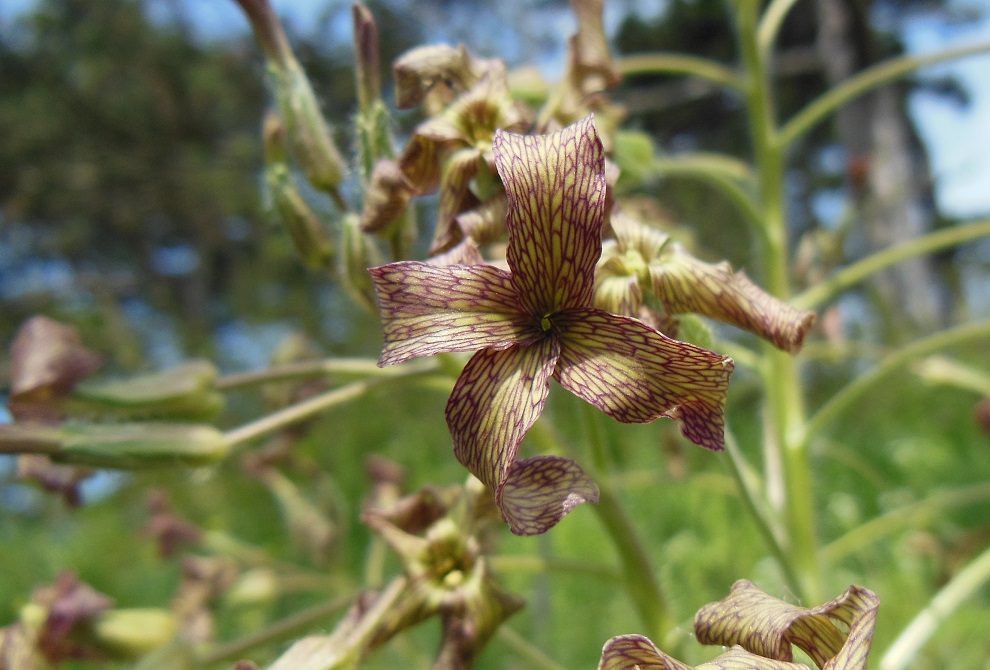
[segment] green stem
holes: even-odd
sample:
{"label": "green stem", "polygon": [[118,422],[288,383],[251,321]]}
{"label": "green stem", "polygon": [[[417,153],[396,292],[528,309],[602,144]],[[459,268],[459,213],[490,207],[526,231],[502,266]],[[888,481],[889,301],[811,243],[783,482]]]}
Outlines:
{"label": "green stem", "polygon": [[727,427],[725,435],[727,459],[723,459],[733,478],[747,510],[754,521],[765,543],[777,561],[790,588],[795,591],[800,588],[800,581],[784,548],[782,537],[782,529],[775,522],[759,492],[760,485],[758,476],[742,454],[734,437]]}
{"label": "green stem", "polygon": [[734,70],[709,59],[684,54],[668,53],[650,53],[626,56],[618,60],[617,69],[623,77],[642,75],[671,74],[689,75],[710,81],[719,85],[738,90],[742,89],[742,83],[738,75]]}
{"label": "green stem", "polygon": [[256,632],[236,640],[222,644],[201,655],[197,660],[197,665],[204,666],[239,658],[247,651],[263,645],[283,640],[307,630],[344,610],[354,599],[353,594],[319,604],[290,616]]}
{"label": "green stem", "polygon": [[858,526],[825,546],[822,551],[824,562],[828,565],[834,565],[846,557],[904,527],[917,525],[922,519],[931,518],[949,509],[965,507],[990,500],[990,482],[984,482],[968,487],[935,493],[917,502],[884,514]]}
{"label": "green stem", "polygon": [[[787,535],[786,550],[800,586],[796,593],[807,602],[819,602],[821,574],[818,557],[810,458],[807,447],[794,437],[801,434],[805,413],[797,365],[790,355],[766,343],[764,349],[763,383],[767,396],[767,433],[764,447],[769,450],[768,462],[780,462],[782,466],[783,510],[786,519]],[[766,286],[769,292],[784,301],[788,300],[790,292],[784,183],[784,146],[778,137],[772,92],[770,54],[762,49],[758,41],[758,20],[761,3],[756,0],[735,0],[736,20],[740,48],[747,80],[746,97],[759,184],[759,199],[762,227],[762,249]]]}
{"label": "green stem", "polygon": [[965,324],[921,338],[888,356],[866,373],[859,376],[836,393],[815,413],[807,423],[799,442],[807,445],[814,436],[823,430],[826,424],[869,392],[891,374],[912,361],[941,349],[969,341],[988,337],[990,333],[990,319],[977,322]]}
{"label": "green stem", "polygon": [[[270,434],[295,423],[308,419],[333,407],[347,403],[362,396],[375,387],[395,379],[395,374],[384,377],[361,380],[317,395],[244,425],[226,432],[225,436],[228,444],[233,446]],[[406,377],[424,372],[421,367],[414,370],[407,369],[404,375]]]}
{"label": "green stem", "polygon": [[655,640],[663,640],[666,634],[674,629],[675,623],[671,616],[657,576],[657,572],[637,528],[611,485],[608,450],[600,416],[596,408],[582,403],[594,470],[592,475],[599,487],[599,501],[594,510],[618,553],[622,568],[621,575],[625,588],[650,636]]}
{"label": "green stem", "polygon": [[772,0],[764,12],[757,30],[757,42],[765,58],[768,58],[781,26],[786,16],[797,0]]}
{"label": "green stem", "polygon": [[788,146],[847,102],[881,85],[897,79],[923,67],[968,56],[990,51],[990,42],[982,42],[974,45],[947,50],[924,56],[904,56],[892,59],[871,67],[839,84],[808,105],[782,127],[779,140],[784,147]]}
{"label": "green stem", "polygon": [[961,225],[920,236],[870,255],[846,267],[800,294],[791,301],[794,306],[805,309],[815,309],[862,280],[904,260],[962,244],[980,238],[990,236],[990,219]]}
{"label": "green stem", "polygon": [[976,593],[990,581],[990,546],[947,583],[935,596],[929,604],[912,621],[888,649],[880,661],[880,670],[902,670],[908,667],[938,628],[967,599]]}
{"label": "green stem", "polygon": [[401,366],[380,368],[375,360],[352,358],[334,358],[322,360],[301,362],[277,366],[265,369],[229,375],[218,379],[214,385],[215,390],[226,390],[269,383],[334,375],[358,375],[366,377],[390,377],[405,376],[415,372],[427,372],[439,369],[439,363],[432,359],[412,361]]}

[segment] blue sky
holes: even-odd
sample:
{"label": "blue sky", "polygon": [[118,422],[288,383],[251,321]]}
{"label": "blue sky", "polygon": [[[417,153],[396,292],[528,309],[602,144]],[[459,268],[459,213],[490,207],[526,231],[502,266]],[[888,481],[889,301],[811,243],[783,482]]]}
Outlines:
{"label": "blue sky", "polygon": [[[971,104],[963,109],[933,95],[915,94],[910,103],[910,110],[917,120],[920,134],[928,147],[936,184],[936,196],[943,214],[960,217],[990,215],[990,59],[988,54],[961,60],[948,65],[927,69],[924,74],[954,74],[971,95]],[[920,16],[907,22],[904,38],[910,51],[917,54],[929,53],[943,48],[990,40],[990,18],[947,24],[928,16]],[[232,0],[183,0],[189,18],[203,37],[210,38],[248,30],[248,24]],[[273,0],[277,11],[291,25],[304,32],[312,28],[329,6],[348,5],[350,0]],[[490,40],[497,43],[473,45],[479,53],[498,52],[511,60],[524,54],[510,53],[522,49],[520,35],[506,36],[504,32]],[[0,0],[0,23],[4,23],[33,5],[33,0]],[[467,2],[448,6],[450,23],[469,23],[477,4]],[[350,39],[349,21],[330,23],[331,36],[346,44]],[[990,0],[957,0],[956,6],[982,9],[985,16],[990,16]],[[607,12],[606,21],[629,7],[643,4],[635,0],[619,0],[606,5],[617,11]],[[543,26],[543,31],[559,35],[569,34],[573,27],[555,24]],[[171,2],[150,3],[159,11],[168,11]],[[443,34],[442,20],[438,19],[438,37]],[[497,2],[486,8],[497,13]],[[544,69],[553,69],[553,64],[544,64]],[[498,17],[510,23],[512,17]]]}

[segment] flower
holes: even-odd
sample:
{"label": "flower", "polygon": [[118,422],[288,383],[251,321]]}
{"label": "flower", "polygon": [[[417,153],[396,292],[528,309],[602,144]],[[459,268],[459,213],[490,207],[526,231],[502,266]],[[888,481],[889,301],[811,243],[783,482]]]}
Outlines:
{"label": "flower", "polygon": [[371,268],[384,325],[385,342],[379,365],[397,364],[413,357],[448,352],[476,351],[458,378],[445,411],[458,460],[495,493],[495,501],[514,534],[544,533],[579,503],[597,499],[597,487],[575,462],[554,455],[515,460],[521,442],[544,409],[551,379],[619,421],[644,423],[665,415],[678,421],[686,438],[713,451],[723,448],[723,402],[733,362],[729,358],[669,338],[638,320],[592,308],[595,266],[600,255],[605,193],[604,152],[591,115],[559,132],[544,136],[521,136],[498,130],[493,141],[494,160],[508,197],[508,245],[506,259],[510,272],[484,264],[439,266],[409,261]]}
{"label": "flower", "polygon": [[595,303],[622,314],[636,314],[642,305],[644,291],[654,294],[669,315],[697,313],[731,324],[759,335],[785,351],[797,353],[816,318],[814,313],[793,307],[763,291],[742,272],[734,272],[729,263],[710,264],[696,259],[666,233],[646,225],[623,213],[616,213],[609,219],[616,238],[605,242],[597,273]]}

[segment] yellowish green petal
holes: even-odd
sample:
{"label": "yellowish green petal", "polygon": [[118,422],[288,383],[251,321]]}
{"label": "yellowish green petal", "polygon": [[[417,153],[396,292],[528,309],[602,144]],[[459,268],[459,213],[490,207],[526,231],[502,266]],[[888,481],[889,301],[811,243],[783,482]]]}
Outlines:
{"label": "yellowish green petal", "polygon": [[458,266],[442,266],[410,261],[394,263],[370,269],[378,300],[383,322],[385,344],[379,362],[382,366],[402,362],[411,358],[446,352],[472,351],[485,348],[504,349],[517,343],[531,341],[538,333],[531,318],[520,312],[517,298],[506,272],[490,265]]}
{"label": "yellowish green petal", "polygon": [[622,635],[610,639],[603,648],[602,658],[598,666],[599,670],[809,670],[805,665],[772,660],[752,654],[737,646],[714,659],[698,666],[691,666],[676,659],[659,650],[648,638],[640,635]]}
{"label": "yellowish green petal", "polygon": [[783,661],[791,661],[793,657],[792,645],[801,648],[820,667],[829,670],[866,670],[879,601],[874,592],[853,585],[841,596],[818,607],[806,608],[783,602],[765,593],[749,580],[739,580],[733,585],[731,593],[723,600],[707,605],[698,612],[695,621],[695,634],[700,643],[719,645],[740,645],[753,653]]}
{"label": "yellowish green petal", "polygon": [[516,461],[509,470],[500,501],[500,508],[512,532],[518,535],[534,535],[544,533],[555,525],[579,504],[586,502],[598,502],[599,492],[597,485],[573,460],[557,456],[545,455]]}
{"label": "yellowish green petal", "polygon": [[726,322],[754,333],[768,340],[781,349],[793,353],[798,351],[815,320],[815,313],[795,308],[765,292],[750,281],[743,271],[734,273],[729,263],[711,264],[705,263],[691,256],[679,244],[671,244],[658,260],[650,264],[655,294],[671,314],[694,312]]}
{"label": "yellowish green petal", "polygon": [[512,272],[512,281],[526,309],[540,316],[571,307],[584,307],[591,304],[595,265],[601,253],[601,236],[605,195],[604,152],[591,115],[555,134],[540,136],[524,136],[498,131],[493,142],[496,165],[508,195],[507,225],[509,232],[507,260]]}
{"label": "yellowish green petal", "polygon": [[663,416],[677,420],[685,437],[697,445],[714,450],[724,449],[724,404],[729,378],[733,369],[732,359],[695,346],[670,339],[637,320],[594,309],[569,310],[555,316],[553,322],[560,334],[561,354],[555,377],[564,387],[619,421],[631,423],[646,423]]}
{"label": "yellowish green petal", "polygon": [[516,346],[501,350],[488,349],[480,351],[470,359],[456,383],[446,407],[447,422],[453,439],[455,455],[462,464],[495,493],[496,501],[502,508],[503,489],[523,438],[542,412],[549,392],[549,382],[557,361],[559,347],[555,338],[542,338],[527,346]]}

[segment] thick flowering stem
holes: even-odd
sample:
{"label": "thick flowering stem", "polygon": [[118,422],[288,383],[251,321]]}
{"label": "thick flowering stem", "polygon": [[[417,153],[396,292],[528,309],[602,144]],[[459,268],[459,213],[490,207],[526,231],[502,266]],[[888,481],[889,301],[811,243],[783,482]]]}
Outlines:
{"label": "thick flowering stem", "polygon": [[[783,497],[782,509],[786,518],[788,550],[801,585],[801,597],[809,602],[819,600],[821,574],[817,557],[817,543],[810,460],[806,442],[799,439],[806,419],[796,363],[791,355],[765,344],[764,386],[767,393],[767,433],[764,439],[769,459],[781,463],[783,481],[778,483]],[[737,0],[735,4],[738,36],[747,82],[746,96],[759,183],[758,188],[762,225],[760,241],[765,274],[764,285],[771,295],[786,301],[790,294],[784,183],[784,145],[780,142],[772,99],[770,75],[772,71],[769,52],[761,49],[758,39],[758,22],[761,3],[754,0]]]}

